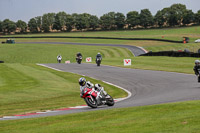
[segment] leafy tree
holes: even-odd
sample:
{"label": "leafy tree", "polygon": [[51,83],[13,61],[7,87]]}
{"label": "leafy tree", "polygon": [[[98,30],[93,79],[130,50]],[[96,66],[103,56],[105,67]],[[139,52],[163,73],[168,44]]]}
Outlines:
{"label": "leafy tree", "polygon": [[15,31],[17,27],[15,23],[15,22],[8,20],[10,19],[5,19],[2,23],[2,28],[4,33],[8,32],[9,33],[14,32]]}
{"label": "leafy tree", "polygon": [[27,26],[26,22],[22,21],[23,20],[18,20],[16,23],[16,25],[19,29],[20,27],[20,32],[22,33],[26,32]]}
{"label": "leafy tree", "polygon": [[199,9],[195,15],[195,22],[199,24],[200,24],[200,11]]}
{"label": "leafy tree", "polygon": [[194,22],[195,16],[193,12],[191,11],[193,10],[186,10],[183,15],[183,19],[182,22],[184,25],[189,24],[193,22]]}
{"label": "leafy tree", "polygon": [[152,26],[154,21],[153,22],[153,17],[150,11],[148,10],[150,9],[143,9],[142,11],[141,9],[140,18],[140,25],[144,27],[145,28],[149,27],[147,26]]}
{"label": "leafy tree", "polygon": [[88,28],[92,28],[94,31],[97,27],[98,29],[99,24],[99,20],[97,16],[91,15],[89,19],[89,23],[90,27]]}
{"label": "leafy tree", "polygon": [[36,16],[38,17],[32,18],[30,19],[28,23],[28,26],[31,32],[41,32],[42,28],[42,17],[40,16]]}
{"label": "leafy tree", "polygon": [[72,15],[67,14],[66,16],[66,20],[65,20],[67,31],[71,31],[73,28],[75,21]]}
{"label": "leafy tree", "polygon": [[125,25],[125,18],[124,14],[117,12],[119,13],[115,13],[115,24],[117,27],[117,29],[123,29],[123,28]]}
{"label": "leafy tree", "polygon": [[106,14],[104,14],[104,15],[100,17],[100,23],[102,28],[106,30],[114,29],[115,27],[115,13],[114,12],[110,12]]}
{"label": "leafy tree", "polygon": [[28,25],[30,32],[34,32],[32,33],[37,32],[38,32],[37,22],[35,18],[31,18],[28,23]]}
{"label": "leafy tree", "polygon": [[41,33],[42,27],[42,17],[41,16],[37,16],[36,18],[35,16],[35,19],[37,27],[38,33],[40,31]]}
{"label": "leafy tree", "polygon": [[75,26],[77,29],[78,30],[80,30],[85,29],[90,27],[89,23],[89,19],[91,15],[86,13],[82,13],[84,14],[73,14]]}
{"label": "leafy tree", "polygon": [[186,6],[181,4],[173,4],[170,8],[169,13],[169,17],[168,22],[170,26],[181,25],[184,13],[186,10]]}
{"label": "leafy tree", "polygon": [[61,30],[61,31],[65,29],[67,14],[64,12],[60,12],[56,14],[55,17],[55,21],[53,27],[54,29]]}
{"label": "leafy tree", "polygon": [[140,24],[140,16],[138,12],[136,11],[131,11],[127,13],[127,17],[126,21],[129,26],[129,28],[132,28]]}
{"label": "leafy tree", "polygon": [[154,18],[154,22],[160,27],[161,27],[165,24],[166,20],[164,16],[164,13],[163,12],[159,10],[159,12],[158,10]]}
{"label": "leafy tree", "polygon": [[2,21],[0,21],[0,32],[2,32]]}
{"label": "leafy tree", "polygon": [[53,27],[54,22],[55,24],[55,13],[47,13],[49,14],[44,14],[42,17],[42,27],[44,31],[45,32],[49,32]]}
{"label": "leafy tree", "polygon": [[164,23],[168,26],[169,26],[169,22],[168,24],[169,20],[170,12],[170,8],[165,8],[161,10],[162,16],[163,14]]}

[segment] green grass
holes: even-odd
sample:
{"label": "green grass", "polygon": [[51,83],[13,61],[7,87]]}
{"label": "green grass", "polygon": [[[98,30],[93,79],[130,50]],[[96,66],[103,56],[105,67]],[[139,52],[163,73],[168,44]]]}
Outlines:
{"label": "green grass", "polygon": [[105,61],[101,62],[106,65],[111,65],[121,67],[137,69],[155,70],[158,71],[166,71],[173,72],[186,73],[193,74],[194,61],[199,58],[183,57],[168,57],[160,56],[156,57],[148,56],[142,56],[138,57],[128,57],[128,59],[132,59],[132,65],[130,66],[123,66],[123,59],[125,58],[108,58],[103,60]]}
{"label": "green grass", "polygon": [[17,44],[11,45],[13,44],[9,45],[2,45],[0,48],[0,60],[2,60],[6,62],[7,63],[19,63],[17,62],[24,63],[56,63],[57,59],[56,58],[58,54],[61,54],[63,58],[63,64],[65,60],[70,60],[71,62],[75,62],[75,54],[80,51],[83,55],[83,62],[85,62],[85,58],[88,57],[92,57],[93,61],[92,63],[96,63],[95,62],[94,60],[96,55],[99,51],[103,56],[103,59],[102,64],[106,65],[110,65],[124,67],[123,64],[123,59],[129,58],[132,59],[132,66],[128,67],[129,68],[154,70],[169,71],[185,73],[193,73],[192,69],[194,64],[194,60],[198,58],[184,57],[133,57],[132,53],[128,50],[124,48],[109,47],[95,46],[84,46],[74,45],[52,44]]}
{"label": "green grass", "polygon": [[[31,34],[27,34],[23,36],[67,36],[92,37],[114,37],[131,38],[159,38],[161,39],[163,35],[165,40],[166,39],[178,40],[178,41],[182,40],[182,37],[186,36],[192,38],[192,39],[196,38],[196,40],[199,36],[200,30],[200,26],[193,26],[193,27],[175,28],[165,28],[161,29],[137,30],[133,30],[115,31],[106,31],[88,32],[76,32],[58,33],[49,33]],[[20,35],[14,35],[17,36],[22,36]]]}
{"label": "green grass", "polygon": [[[73,74],[64,72],[60,72],[39,66],[32,64],[19,64],[17,63],[13,64],[8,63],[4,64],[0,64],[0,116],[12,115],[22,113],[41,111],[52,109],[57,109],[63,107],[67,107],[81,105],[85,104],[83,99],[81,99],[79,95],[80,93],[78,81],[80,75]],[[85,78],[93,83],[99,83],[103,85],[106,91],[111,94],[114,98],[125,97],[127,94],[123,91],[117,88],[99,81],[87,77]]]}
{"label": "green grass", "polygon": [[124,48],[105,47],[97,46],[82,46],[74,45],[54,44],[11,44],[9,45],[5,44],[0,46],[0,60],[2,60],[6,63],[56,63],[57,61],[57,54],[61,54],[63,58],[63,62],[67,60],[70,60],[71,62],[75,62],[75,56],[77,52],[81,52],[84,58],[83,62],[85,62],[85,58],[87,57],[91,57],[95,59],[97,53],[100,52],[102,53],[103,57],[111,57],[118,56],[119,58],[119,53],[122,57],[129,56],[127,57],[133,56],[131,52]]}
{"label": "green grass", "polygon": [[[76,80],[81,76],[69,73],[59,72],[39,66],[36,66],[35,63],[56,63],[56,56],[61,53],[64,60],[70,60],[75,63],[74,57],[76,52],[82,52],[84,57],[90,57],[94,58],[97,52],[101,52],[103,56],[103,64],[123,67],[123,59],[128,58],[132,59],[132,66],[126,67],[127,68],[145,69],[167,71],[171,71],[185,73],[193,73],[194,60],[198,58],[152,57],[133,57],[129,50],[121,48],[108,47],[88,46],[56,45],[44,44],[0,44],[0,60],[4,60],[6,64],[0,64],[0,116],[53,109],[85,104],[83,100],[79,96],[79,87]],[[199,124],[200,113],[199,105],[199,101],[186,102],[138,107],[114,109],[58,116],[41,118],[6,121],[0,121],[0,132],[4,133],[43,132],[56,132],[60,133],[69,132],[125,132],[158,133],[162,132],[171,133],[197,133],[200,131]],[[193,41],[200,37],[199,27],[189,27],[191,28],[171,29],[149,30],[126,31],[92,32],[47,34],[45,35],[91,36],[124,37],[130,37],[161,38],[164,34],[164,39],[181,40],[183,36],[188,36]],[[18,41],[30,42],[31,41],[74,42],[95,43],[118,44],[124,44],[140,46],[153,51],[164,50],[181,49],[188,48],[195,51],[199,48],[198,44],[191,43],[187,44],[179,44],[150,41],[133,41],[111,40],[77,39],[15,39]],[[126,93],[116,88],[100,82],[106,89],[114,98],[126,96]],[[99,82],[95,80],[86,77],[93,82]],[[1,42],[5,39],[0,39]]]}
{"label": "green grass", "polygon": [[200,104],[199,101],[188,101],[190,102],[178,103],[164,104],[148,106],[138,107],[124,108],[108,110],[94,111],[86,112],[84,113],[72,114],[57,116],[40,118],[28,119],[17,120],[7,121],[0,121],[0,133],[33,133],[42,133],[46,132],[51,133],[79,133],[77,132],[85,133],[89,132],[102,133],[108,132],[117,133],[134,133],[132,132],[141,133],[200,133],[200,120],[200,107],[199,109]]}
{"label": "green grass", "polygon": [[[167,39],[172,40],[181,41],[185,36],[190,38],[190,43],[188,44],[181,44],[165,42],[153,41],[141,41],[121,40],[100,39],[69,39],[71,38],[65,39],[63,38],[45,39],[46,38],[40,39],[31,38],[27,39],[15,39],[17,43],[18,42],[38,42],[36,41],[43,42],[64,42],[85,43],[91,43],[102,44],[100,43],[107,44],[123,44],[130,45],[139,46],[143,47],[149,51],[156,51],[177,50],[181,50],[188,49],[193,52],[196,52],[200,47],[198,43],[194,43],[194,40],[200,38],[200,26],[192,26],[194,27],[176,28],[152,29],[146,30],[138,30],[118,31],[109,31],[89,32],[77,32],[57,33],[45,33],[35,34],[15,35],[11,35],[14,36],[66,36],[87,37],[111,37],[132,38],[148,38],[163,39]],[[0,39],[0,41],[5,41],[5,39]]]}

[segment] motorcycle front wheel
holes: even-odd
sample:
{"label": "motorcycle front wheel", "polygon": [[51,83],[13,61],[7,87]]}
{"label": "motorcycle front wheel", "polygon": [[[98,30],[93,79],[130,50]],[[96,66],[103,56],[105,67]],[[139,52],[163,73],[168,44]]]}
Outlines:
{"label": "motorcycle front wheel", "polygon": [[92,99],[87,97],[84,99],[88,106],[90,106],[92,108],[97,108],[97,102],[93,97]]}
{"label": "motorcycle front wheel", "polygon": [[106,98],[106,104],[109,106],[113,106],[115,104],[114,100],[111,96],[107,94],[107,96],[105,96],[110,98]]}

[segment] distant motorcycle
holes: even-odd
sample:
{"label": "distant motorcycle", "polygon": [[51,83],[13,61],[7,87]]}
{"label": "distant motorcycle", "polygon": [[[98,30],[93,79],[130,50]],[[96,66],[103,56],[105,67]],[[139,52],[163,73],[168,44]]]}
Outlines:
{"label": "distant motorcycle", "polygon": [[200,82],[200,74],[199,76],[200,72],[200,69],[198,69],[199,74],[197,75],[198,79],[199,84]]}
{"label": "distant motorcycle", "polygon": [[76,60],[78,64],[81,64],[82,60],[82,56],[78,56],[77,58],[76,56]]}
{"label": "distant motorcycle", "polygon": [[[103,90],[98,91],[100,92],[95,91],[95,89],[94,88],[90,89],[91,88],[86,88],[85,87],[84,92],[81,97],[85,100],[86,104],[92,108],[97,108],[99,106],[104,105],[113,106],[115,103],[113,99],[109,94],[105,95],[103,92]],[[99,95],[99,97],[97,100],[97,95]],[[100,94],[97,94],[98,93]]]}
{"label": "distant motorcycle", "polygon": [[97,57],[96,60],[97,67],[98,66],[100,66],[102,58],[101,60],[101,57]]}
{"label": "distant motorcycle", "polygon": [[63,57],[59,56],[57,58],[58,63],[61,63],[62,58]]}

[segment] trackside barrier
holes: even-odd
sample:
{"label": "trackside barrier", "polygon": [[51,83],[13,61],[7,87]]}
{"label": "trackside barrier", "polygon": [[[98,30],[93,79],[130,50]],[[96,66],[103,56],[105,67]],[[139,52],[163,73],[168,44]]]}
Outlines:
{"label": "trackside barrier", "polygon": [[139,55],[142,56],[163,56],[178,57],[200,57],[200,53],[187,52],[183,51],[161,51],[159,52],[149,52],[145,54]]}

